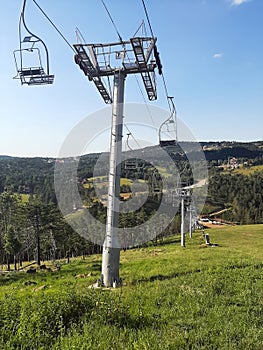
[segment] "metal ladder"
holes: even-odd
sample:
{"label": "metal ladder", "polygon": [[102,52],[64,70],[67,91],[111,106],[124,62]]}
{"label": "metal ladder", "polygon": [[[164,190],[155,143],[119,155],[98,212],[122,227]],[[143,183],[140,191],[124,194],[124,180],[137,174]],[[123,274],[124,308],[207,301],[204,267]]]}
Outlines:
{"label": "metal ladder", "polygon": [[130,40],[133,48],[136,60],[137,66],[138,64],[139,69],[149,100],[155,100],[157,99],[157,95],[155,83],[151,77],[150,72],[148,68],[144,53],[144,50],[140,38],[131,38]]}

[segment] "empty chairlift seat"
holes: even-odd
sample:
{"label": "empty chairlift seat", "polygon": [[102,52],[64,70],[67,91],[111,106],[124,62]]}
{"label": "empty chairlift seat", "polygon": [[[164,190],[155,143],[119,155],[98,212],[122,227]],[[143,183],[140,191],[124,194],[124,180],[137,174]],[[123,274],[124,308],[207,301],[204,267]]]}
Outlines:
{"label": "empty chairlift seat", "polygon": [[[29,85],[39,85],[52,84],[54,81],[54,75],[49,75],[49,67],[48,54],[47,49],[44,43],[40,39],[33,36],[26,36],[20,44],[20,49],[14,51],[14,55],[17,73],[14,79],[20,79],[22,85],[26,84]],[[46,73],[42,63],[40,49],[39,47],[35,47],[40,44],[43,45],[46,56]],[[30,61],[30,64],[26,63]]]}

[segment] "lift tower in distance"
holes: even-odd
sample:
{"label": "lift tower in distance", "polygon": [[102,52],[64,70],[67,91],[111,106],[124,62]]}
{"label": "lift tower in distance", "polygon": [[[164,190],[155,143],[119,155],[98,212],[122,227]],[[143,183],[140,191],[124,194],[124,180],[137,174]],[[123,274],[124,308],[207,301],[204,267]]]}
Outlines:
{"label": "lift tower in distance", "polygon": [[[121,160],[123,129],[124,85],[126,76],[130,74],[140,74],[142,78],[149,100],[157,100],[155,74],[155,68],[158,67],[159,73],[161,72],[161,65],[156,45],[156,37],[134,37],[127,41],[121,41],[117,43],[97,44],[73,44],[76,51],[75,61],[83,72],[95,85],[106,104],[112,104],[112,120],[110,150],[108,182],[108,193],[107,210],[106,233],[103,245],[102,266],[101,280],[102,286],[108,287],[117,286],[120,282],[119,270],[120,254],[120,246],[118,236],[119,206],[120,183],[121,171]],[[113,77],[113,97],[109,88],[107,89],[103,81],[103,77]]]}

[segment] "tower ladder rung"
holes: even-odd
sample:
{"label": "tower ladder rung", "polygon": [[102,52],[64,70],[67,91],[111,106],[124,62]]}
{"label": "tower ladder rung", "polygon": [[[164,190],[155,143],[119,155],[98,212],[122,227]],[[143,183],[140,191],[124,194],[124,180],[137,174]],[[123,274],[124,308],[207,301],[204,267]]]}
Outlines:
{"label": "tower ladder rung", "polygon": [[112,100],[109,94],[108,93],[108,92],[104,86],[100,78],[99,77],[95,77],[94,76],[93,81],[95,84],[95,85],[103,98],[105,102],[105,103],[109,104],[112,103]]}

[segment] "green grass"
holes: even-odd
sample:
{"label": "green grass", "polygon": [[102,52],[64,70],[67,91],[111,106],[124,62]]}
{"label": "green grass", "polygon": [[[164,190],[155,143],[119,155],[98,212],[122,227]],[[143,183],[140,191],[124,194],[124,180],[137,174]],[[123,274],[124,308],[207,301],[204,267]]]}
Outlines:
{"label": "green grass", "polygon": [[159,172],[160,173],[162,177],[167,178],[171,177],[174,175],[172,174],[167,172],[167,169],[164,167],[156,167]]}
{"label": "green grass", "polygon": [[[95,177],[93,177],[88,179],[90,181],[82,186],[85,188],[89,188],[93,186],[93,180],[96,181],[96,180],[98,181],[99,179],[99,182],[96,182],[96,186],[99,188],[103,187],[108,185],[108,180],[106,176],[102,176],[93,178]],[[132,183],[132,181],[130,179],[126,178],[121,178],[120,181],[120,185],[129,185],[129,187]]]}
{"label": "green grass", "polygon": [[29,194],[25,194],[16,193],[13,195],[20,199],[21,199],[21,201],[24,205],[24,203],[28,203],[30,198],[30,195]]}
{"label": "green grass", "polygon": [[21,194],[22,202],[23,203],[28,203],[29,201],[30,195],[28,194]]}
{"label": "green grass", "polygon": [[253,174],[258,171],[263,171],[263,165],[259,165],[257,166],[253,166],[248,168],[246,167],[241,167],[232,171],[233,174],[242,174],[247,176],[251,174]]}
{"label": "green grass", "polygon": [[[69,264],[63,263],[61,270],[57,272],[38,271],[36,275],[29,275],[25,273],[6,274],[0,278],[0,349],[61,349],[65,350],[98,349],[178,349],[263,350],[263,280],[262,276],[263,262],[263,225],[250,225],[246,226],[224,227],[214,230],[208,230],[211,242],[219,245],[215,247],[206,247],[201,232],[195,232],[193,239],[186,238],[186,248],[181,248],[179,237],[171,237],[161,246],[153,246],[122,252],[120,269],[124,287],[113,290],[94,290],[87,287],[100,276],[101,256],[91,256],[85,259],[75,259]],[[34,291],[43,284],[47,287],[40,291]],[[24,285],[29,280],[36,283],[35,285]],[[75,278],[80,274],[86,278]]]}

